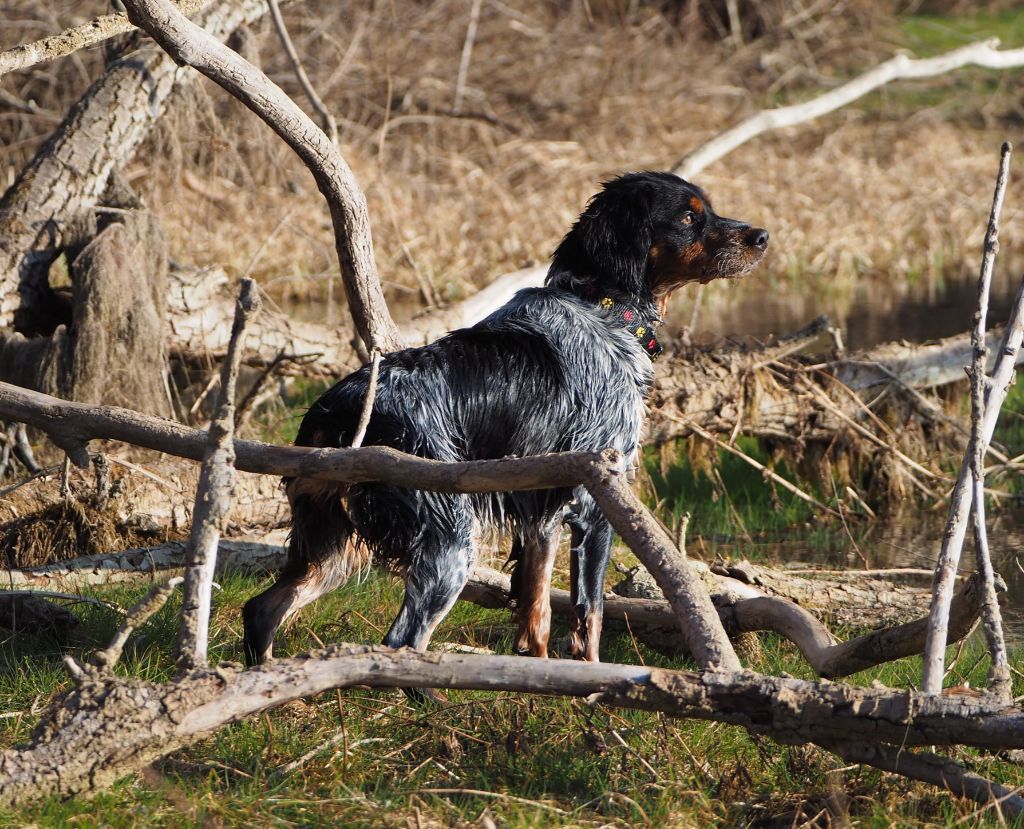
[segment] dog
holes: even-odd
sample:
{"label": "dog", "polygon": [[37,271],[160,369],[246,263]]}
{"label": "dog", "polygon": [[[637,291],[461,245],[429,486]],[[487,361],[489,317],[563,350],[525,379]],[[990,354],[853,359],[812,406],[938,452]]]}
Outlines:
{"label": "dog", "polygon": [[[520,290],[510,302],[476,325],[452,332],[432,344],[383,356],[364,445],[388,446],[414,455],[448,462],[616,448],[630,466],[639,447],[654,358],[662,351],[655,332],[672,292],[687,283],[742,276],[756,267],[768,245],[767,230],[717,215],[704,191],[669,172],[639,172],[606,181],[554,251],[544,287]],[[431,493],[380,483],[350,485],[295,477],[284,480],[293,518],[286,564],[275,584],[243,606],[244,648],[249,665],[269,660],[276,631],[291,614],[349,579],[369,562],[396,567],[405,574],[405,598],[383,644],[425,650],[434,630],[450,610],[467,582],[483,529],[500,528],[512,533],[512,602],[516,624],[515,651],[546,658],[550,631],[549,586],[563,524],[570,526],[572,619],[569,646],[574,657],[598,662],[605,574],[614,533],[584,487],[489,494]],[[352,442],[367,394],[370,369],[365,366],[334,385],[305,413],[295,444],[313,447],[346,447]]]}

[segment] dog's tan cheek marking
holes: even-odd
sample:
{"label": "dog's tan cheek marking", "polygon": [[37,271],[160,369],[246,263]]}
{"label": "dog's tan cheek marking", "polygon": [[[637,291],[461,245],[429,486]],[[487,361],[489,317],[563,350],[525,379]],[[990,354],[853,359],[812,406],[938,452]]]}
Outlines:
{"label": "dog's tan cheek marking", "polygon": [[682,261],[688,265],[704,254],[704,245],[698,240],[683,248],[680,252]]}

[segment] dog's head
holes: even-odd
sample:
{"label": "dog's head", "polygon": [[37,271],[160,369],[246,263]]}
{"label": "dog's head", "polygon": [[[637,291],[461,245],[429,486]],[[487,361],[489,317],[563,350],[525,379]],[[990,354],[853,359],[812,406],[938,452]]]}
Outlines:
{"label": "dog's head", "polygon": [[605,183],[603,190],[595,196],[554,252],[547,283],[568,287],[590,286],[596,291],[621,291],[642,302],[649,302],[663,307],[671,293],[683,284],[744,276],[756,266],[768,246],[768,231],[716,214],[703,190],[668,172],[643,172],[624,175]]}

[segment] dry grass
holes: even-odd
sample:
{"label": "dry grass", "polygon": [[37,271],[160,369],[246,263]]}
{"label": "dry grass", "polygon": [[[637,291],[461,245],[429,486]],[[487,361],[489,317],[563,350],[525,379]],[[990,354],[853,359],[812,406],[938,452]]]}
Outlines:
{"label": "dry grass", "polygon": [[[849,4],[811,18],[800,45],[774,31],[746,46],[706,38],[717,17],[686,15],[683,4],[485,2],[460,118],[450,114],[469,5],[461,0],[393,0],[387,3],[297,3],[287,12],[291,31],[314,82],[339,119],[343,150],[366,190],[374,220],[379,267],[393,302],[411,307],[458,298],[503,272],[544,259],[601,179],[624,170],[668,167],[684,152],[752,111],[781,99],[801,97],[891,49],[891,27],[855,26],[873,18],[864,5]],[[989,89],[975,112],[952,111],[924,95],[925,86],[904,86],[806,128],[753,142],[699,176],[722,212],[762,223],[774,234],[771,253],[761,272],[768,284],[851,294],[862,281],[898,294],[920,276],[934,282],[975,262],[1000,142],[1007,131],[1000,97]],[[207,83],[179,100],[128,171],[130,179],[165,222],[176,259],[252,273],[280,297],[329,297],[336,286],[336,264],[327,212],[306,171],[262,124]],[[4,81],[11,95],[40,101],[46,114],[10,113],[0,128],[9,178],[99,67],[96,51]],[[3,40],[14,43],[84,18],[100,4],[77,4],[74,14],[45,14],[17,1]],[[246,36],[243,48],[292,94],[300,96],[271,31],[264,27]],[[1012,190],[1002,244],[1011,249],[1020,242]],[[748,22],[771,18],[769,3],[740,6]],[[964,90],[947,84],[950,95],[962,101]]]}

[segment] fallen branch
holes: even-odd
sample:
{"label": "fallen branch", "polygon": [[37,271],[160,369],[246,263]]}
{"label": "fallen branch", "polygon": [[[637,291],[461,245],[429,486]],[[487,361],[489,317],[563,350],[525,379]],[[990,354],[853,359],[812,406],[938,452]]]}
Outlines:
{"label": "fallen branch", "polygon": [[[625,480],[620,453],[608,449],[599,453],[561,453],[527,458],[445,463],[408,455],[385,447],[322,449],[273,446],[252,441],[234,441],[237,469],[281,476],[322,478],[352,483],[374,481],[429,490],[456,492],[494,492],[585,485],[617,533],[650,571],[677,614],[689,652],[702,667],[718,666],[728,670],[739,670],[740,663],[698,578],[681,558],[667,534],[630,489]],[[89,464],[86,441],[97,438],[115,439],[183,457],[201,460],[205,450],[205,433],[182,425],[125,409],[72,403],[0,382],[0,417],[26,422],[46,432],[79,465]]]}
{"label": "fallen branch", "polygon": [[849,762],[870,765],[879,769],[931,784],[956,794],[996,808],[1000,813],[1012,817],[1018,817],[1024,813],[1024,799],[1019,794],[1020,788],[1011,789],[979,775],[969,772],[953,760],[927,752],[909,752],[901,745],[890,745],[861,742],[834,742],[822,741],[818,744]]}
{"label": "fallen branch", "polygon": [[1024,66],[1024,48],[999,51],[999,39],[989,39],[962,47],[932,58],[916,59],[904,54],[900,54],[846,83],[807,102],[759,112],[720,134],[677,161],[672,171],[688,179],[751,139],[765,132],[806,122],[833,111],[894,80],[933,77],[970,65],[999,69]]}
{"label": "fallen branch", "polygon": [[[0,803],[8,808],[54,794],[66,797],[107,786],[119,777],[200,738],[222,726],[285,703],[332,689],[363,685],[374,687],[437,687],[575,696],[596,704],[665,712],[669,716],[732,723],[783,742],[846,745],[862,741],[904,746],[961,744],[992,749],[1024,747],[1024,713],[969,696],[925,696],[879,688],[861,688],[744,673],[697,673],[621,665],[563,661],[556,664],[516,657],[426,653],[340,645],[243,672],[223,665],[215,671],[197,671],[171,685],[86,675],[54,710],[29,747],[0,751]],[[120,728],[96,728],[100,722],[120,722]]]}
{"label": "fallen branch", "polygon": [[[834,678],[845,676],[905,657],[920,654],[924,646],[927,624],[926,617],[868,633],[845,642],[838,642],[820,620],[806,609],[785,598],[768,595],[757,589],[727,577],[705,580],[726,630],[736,633],[768,631],[777,633],[793,643],[814,671],[821,677]],[[632,632],[661,650],[686,651],[674,632],[676,616],[665,600],[628,598],[607,594],[604,601],[604,620],[627,624]],[[491,568],[476,566],[460,598],[491,608],[508,606],[510,592],[509,577]],[[977,579],[967,581],[954,598],[951,609],[951,637],[957,642],[970,633],[979,617],[981,589]],[[553,587],[550,593],[552,613],[570,620],[577,616],[569,591]]]}

